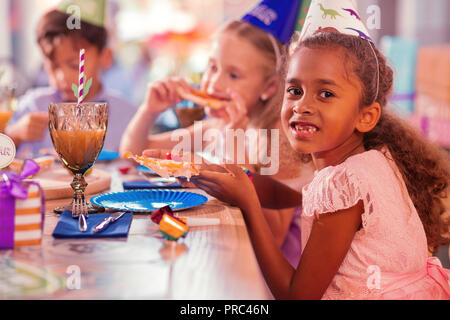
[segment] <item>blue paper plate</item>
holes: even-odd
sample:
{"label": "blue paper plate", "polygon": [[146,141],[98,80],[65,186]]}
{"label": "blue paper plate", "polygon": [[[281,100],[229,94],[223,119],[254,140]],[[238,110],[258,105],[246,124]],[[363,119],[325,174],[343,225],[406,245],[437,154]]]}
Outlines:
{"label": "blue paper plate", "polygon": [[119,153],[115,151],[107,150],[102,150],[99,155],[97,161],[105,161],[114,160],[119,158]]}
{"label": "blue paper plate", "polygon": [[207,198],[202,195],[190,192],[170,190],[130,190],[132,191],[116,192],[103,194],[92,197],[90,201],[93,204],[101,207],[123,211],[140,212],[150,212],[164,206],[168,205],[175,211],[189,208],[197,206],[207,202]]}

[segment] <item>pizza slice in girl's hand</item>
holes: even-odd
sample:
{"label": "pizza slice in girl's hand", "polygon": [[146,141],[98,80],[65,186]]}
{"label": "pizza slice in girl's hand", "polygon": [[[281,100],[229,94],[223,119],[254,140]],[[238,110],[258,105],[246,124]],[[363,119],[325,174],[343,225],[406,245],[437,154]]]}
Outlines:
{"label": "pizza slice in girl's hand", "polygon": [[133,159],[140,164],[143,165],[152,170],[157,174],[164,178],[173,177],[185,177],[189,180],[192,176],[199,175],[200,171],[198,167],[196,167],[194,163],[190,162],[177,161],[165,159],[160,159],[134,155],[129,152],[125,152],[123,157]]}
{"label": "pizza slice in girl's hand", "polygon": [[192,89],[192,88],[188,91],[179,87],[177,89],[177,93],[184,99],[194,102],[196,104],[214,109],[218,109],[222,108],[223,104],[226,101],[213,97],[205,92],[203,91]]}

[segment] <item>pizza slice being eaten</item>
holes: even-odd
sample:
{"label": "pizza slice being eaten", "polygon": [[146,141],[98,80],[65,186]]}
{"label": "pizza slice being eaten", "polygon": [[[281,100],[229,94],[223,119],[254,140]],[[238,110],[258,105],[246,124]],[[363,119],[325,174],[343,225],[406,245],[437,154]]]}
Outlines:
{"label": "pizza slice being eaten", "polygon": [[186,177],[188,180],[193,176],[199,175],[200,171],[198,167],[194,163],[190,162],[178,161],[140,156],[133,155],[131,152],[125,152],[124,155],[125,158],[130,158],[152,170],[157,174],[164,178],[175,177]]}
{"label": "pizza slice being eaten", "polygon": [[205,92],[199,90],[191,89],[187,91],[179,87],[178,89],[177,87],[177,92],[182,98],[193,102],[196,104],[214,109],[218,109],[222,108],[223,104],[226,100],[223,100],[213,97]]}

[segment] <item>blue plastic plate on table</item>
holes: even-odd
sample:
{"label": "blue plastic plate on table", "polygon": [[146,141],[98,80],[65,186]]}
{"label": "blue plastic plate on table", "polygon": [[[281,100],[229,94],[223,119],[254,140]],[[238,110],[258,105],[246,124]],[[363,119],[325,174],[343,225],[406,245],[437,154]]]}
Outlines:
{"label": "blue plastic plate on table", "polygon": [[91,198],[91,203],[97,206],[123,211],[140,212],[150,212],[164,206],[169,205],[174,211],[195,207],[207,202],[208,199],[204,196],[199,194],[184,191],[151,189],[153,190],[135,190],[109,193],[98,195]]}
{"label": "blue plastic plate on table", "polygon": [[119,153],[115,151],[107,150],[102,150],[99,155],[97,159],[97,161],[105,161],[114,160],[119,158]]}

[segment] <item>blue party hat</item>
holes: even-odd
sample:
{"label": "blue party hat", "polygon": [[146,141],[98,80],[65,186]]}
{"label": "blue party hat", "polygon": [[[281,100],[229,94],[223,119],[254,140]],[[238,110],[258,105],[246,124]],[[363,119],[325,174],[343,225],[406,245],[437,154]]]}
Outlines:
{"label": "blue party hat", "polygon": [[301,6],[302,0],[263,0],[242,17],[241,20],[249,23],[271,34],[282,43],[285,44],[289,42],[294,32],[294,30],[298,22],[298,16]]}

